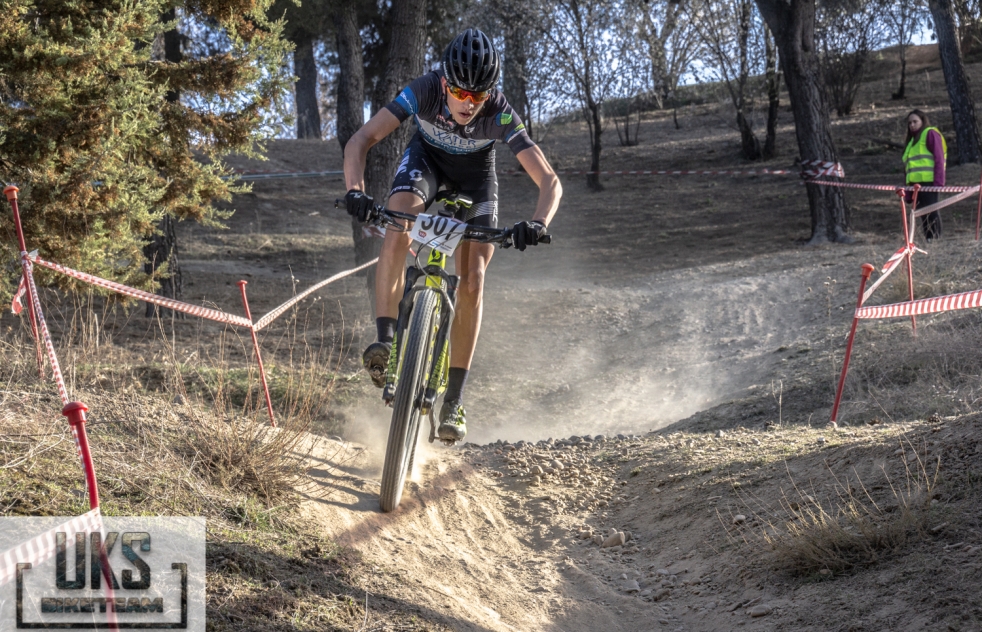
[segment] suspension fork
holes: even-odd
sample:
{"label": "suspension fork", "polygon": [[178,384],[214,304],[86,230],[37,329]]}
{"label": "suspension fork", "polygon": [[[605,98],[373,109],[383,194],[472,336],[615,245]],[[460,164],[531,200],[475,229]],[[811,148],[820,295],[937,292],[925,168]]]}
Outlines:
{"label": "suspension fork", "polygon": [[417,281],[425,273],[414,266],[407,267],[404,288],[404,294],[400,302],[396,330],[389,356],[385,383],[382,396],[385,403],[390,405],[395,396],[398,380],[399,367],[401,362],[401,342],[405,336],[408,325],[413,304],[414,288]]}
{"label": "suspension fork", "polygon": [[431,369],[426,389],[420,405],[421,414],[428,415],[432,410],[435,401],[438,395],[446,390],[449,368],[449,335],[455,310],[456,293],[459,277],[447,275],[446,299],[446,309],[441,310],[441,319],[434,346],[438,356]]}

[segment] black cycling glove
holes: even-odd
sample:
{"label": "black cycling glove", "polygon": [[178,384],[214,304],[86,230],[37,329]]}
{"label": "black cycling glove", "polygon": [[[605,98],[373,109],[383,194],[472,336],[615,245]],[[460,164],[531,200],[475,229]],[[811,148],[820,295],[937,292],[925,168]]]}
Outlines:
{"label": "black cycling glove", "polygon": [[535,220],[531,221],[524,221],[516,223],[513,228],[512,237],[515,248],[520,251],[524,251],[528,245],[537,245],[540,238],[546,234],[546,227],[542,222]]}
{"label": "black cycling glove", "polygon": [[356,218],[363,223],[368,222],[374,206],[374,201],[372,197],[359,190],[353,189],[348,191],[345,197],[346,209],[349,215]]}

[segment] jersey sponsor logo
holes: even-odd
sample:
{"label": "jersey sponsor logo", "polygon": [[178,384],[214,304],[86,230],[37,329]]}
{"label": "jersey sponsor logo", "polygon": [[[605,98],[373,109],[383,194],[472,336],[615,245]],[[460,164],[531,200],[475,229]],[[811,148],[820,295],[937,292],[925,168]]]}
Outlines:
{"label": "jersey sponsor logo", "polygon": [[417,169],[412,169],[414,170],[409,171],[410,181],[416,182],[422,179],[422,171]]}
{"label": "jersey sponsor logo", "polygon": [[525,129],[524,123],[521,123],[513,129],[511,133],[505,138],[505,142],[509,142],[513,138],[519,133]]}
{"label": "jersey sponsor logo", "polygon": [[449,153],[472,153],[493,145],[494,141],[490,139],[466,139],[450,130],[443,130],[435,125],[416,117],[417,125],[425,140],[430,144]]}
{"label": "jersey sponsor logo", "polygon": [[407,148],[404,153],[402,160],[397,170],[396,175],[403,172],[407,169],[410,156],[410,150]]}
{"label": "jersey sponsor logo", "polygon": [[406,184],[407,185],[403,185],[395,186],[390,190],[390,195],[399,192],[410,192],[416,195],[421,199],[426,200],[426,194],[420,189],[414,186]]}
{"label": "jersey sponsor logo", "polygon": [[399,94],[396,100],[408,114],[415,115],[418,111],[418,106],[416,98],[412,90],[407,87]]}
{"label": "jersey sponsor logo", "polygon": [[464,131],[464,132],[468,134],[472,134],[476,128],[476,124],[472,124],[474,125],[465,126]]}
{"label": "jersey sponsor logo", "polygon": [[497,122],[498,126],[505,126],[511,123],[513,119],[512,114],[507,112],[500,112],[497,117]]}

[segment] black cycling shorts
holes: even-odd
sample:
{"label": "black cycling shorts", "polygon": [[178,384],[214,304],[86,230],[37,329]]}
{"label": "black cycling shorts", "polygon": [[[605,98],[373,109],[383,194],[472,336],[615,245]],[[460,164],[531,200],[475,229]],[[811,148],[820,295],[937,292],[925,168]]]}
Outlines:
{"label": "black cycling shorts", "polygon": [[498,193],[494,149],[466,154],[450,154],[429,146],[417,131],[406,148],[394,179],[390,195],[400,192],[410,192],[422,199],[427,209],[432,204],[439,190],[446,189],[470,197],[474,204],[468,209],[461,209],[456,218],[476,226],[497,227]]}

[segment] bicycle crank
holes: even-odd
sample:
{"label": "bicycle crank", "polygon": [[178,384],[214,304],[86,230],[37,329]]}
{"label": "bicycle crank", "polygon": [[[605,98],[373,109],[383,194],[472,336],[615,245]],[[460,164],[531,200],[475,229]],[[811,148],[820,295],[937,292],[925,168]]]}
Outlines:
{"label": "bicycle crank", "polygon": [[428,414],[428,418],[430,423],[430,433],[428,438],[430,443],[434,443],[437,437],[437,425],[433,409],[431,408]]}

